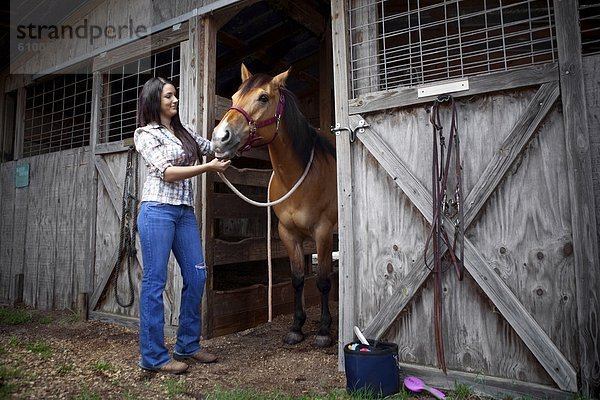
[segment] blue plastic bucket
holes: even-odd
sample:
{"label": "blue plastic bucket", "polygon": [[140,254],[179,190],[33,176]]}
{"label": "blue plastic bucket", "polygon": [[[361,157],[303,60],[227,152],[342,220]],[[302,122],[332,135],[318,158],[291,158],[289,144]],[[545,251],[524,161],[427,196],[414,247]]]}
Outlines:
{"label": "blue plastic bucket", "polygon": [[367,340],[374,345],[366,345],[358,343],[350,343],[344,346],[345,371],[347,383],[346,388],[349,393],[356,392],[367,395],[385,397],[400,391],[400,373],[398,365],[398,347],[396,343],[379,342]]}

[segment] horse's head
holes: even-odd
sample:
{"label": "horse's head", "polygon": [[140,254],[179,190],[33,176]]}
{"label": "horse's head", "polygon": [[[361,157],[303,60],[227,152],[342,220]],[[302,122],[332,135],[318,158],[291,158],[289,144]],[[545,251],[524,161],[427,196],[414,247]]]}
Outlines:
{"label": "horse's head", "polygon": [[288,76],[289,70],[273,77],[263,74],[252,75],[243,63],[241,69],[242,83],[237,91],[232,97],[232,106],[225,114],[213,132],[212,141],[215,151],[215,155],[219,158],[229,159],[253,146],[253,144],[261,145],[270,143],[278,133],[280,119],[283,113],[285,99],[280,89],[285,83]]}

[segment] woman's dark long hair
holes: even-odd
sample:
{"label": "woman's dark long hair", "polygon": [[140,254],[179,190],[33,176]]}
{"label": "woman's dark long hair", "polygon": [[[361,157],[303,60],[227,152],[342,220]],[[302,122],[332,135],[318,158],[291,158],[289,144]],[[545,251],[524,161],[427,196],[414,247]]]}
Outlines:
{"label": "woman's dark long hair", "polygon": [[[169,84],[175,86],[172,82],[160,77],[153,77],[145,83],[141,91],[138,101],[137,118],[138,126],[142,127],[150,123],[154,122],[161,125],[160,111],[161,103],[161,96],[164,85]],[[185,153],[190,157],[192,161],[201,160],[201,154],[198,144],[190,134],[184,127],[180,120],[178,112],[171,120],[171,126],[174,130],[174,134],[182,143]]]}

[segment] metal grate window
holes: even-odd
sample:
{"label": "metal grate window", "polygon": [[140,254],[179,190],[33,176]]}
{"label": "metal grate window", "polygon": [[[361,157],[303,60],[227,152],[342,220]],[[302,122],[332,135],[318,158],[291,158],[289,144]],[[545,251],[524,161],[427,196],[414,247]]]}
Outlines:
{"label": "metal grate window", "polygon": [[100,130],[102,142],[113,142],[132,137],[137,125],[137,102],[140,91],[146,81],[152,77],[161,77],[171,80],[175,85],[177,90],[179,86],[180,70],[180,47],[176,46],[153,54],[147,57],[113,67],[103,75],[102,97]]}
{"label": "metal grate window", "polygon": [[24,134],[23,157],[26,157],[85,146],[89,144],[92,90],[92,75],[84,71],[84,73],[62,75],[38,84],[27,87],[24,126]]}
{"label": "metal grate window", "polygon": [[581,32],[582,50],[582,55],[587,55],[600,54],[600,3],[596,0],[580,0],[579,3],[580,28]]}
{"label": "metal grate window", "polygon": [[349,0],[354,7],[349,7],[353,92],[354,97],[361,94],[400,87],[412,87],[424,83],[515,69],[557,60],[552,0],[381,0],[377,1]]}

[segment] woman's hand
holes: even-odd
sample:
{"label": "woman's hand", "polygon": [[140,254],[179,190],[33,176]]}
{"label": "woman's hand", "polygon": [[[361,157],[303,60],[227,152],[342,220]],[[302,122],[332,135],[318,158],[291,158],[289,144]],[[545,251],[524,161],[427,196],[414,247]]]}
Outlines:
{"label": "woman's hand", "polygon": [[208,162],[203,164],[199,164],[191,166],[169,166],[164,171],[164,180],[168,182],[173,182],[193,177],[209,171],[218,172],[224,172],[232,162],[229,160],[220,160],[215,158]]}
{"label": "woman's hand", "polygon": [[231,163],[231,160],[227,160],[214,158],[206,164],[212,171],[217,172],[223,172],[228,168]]}

